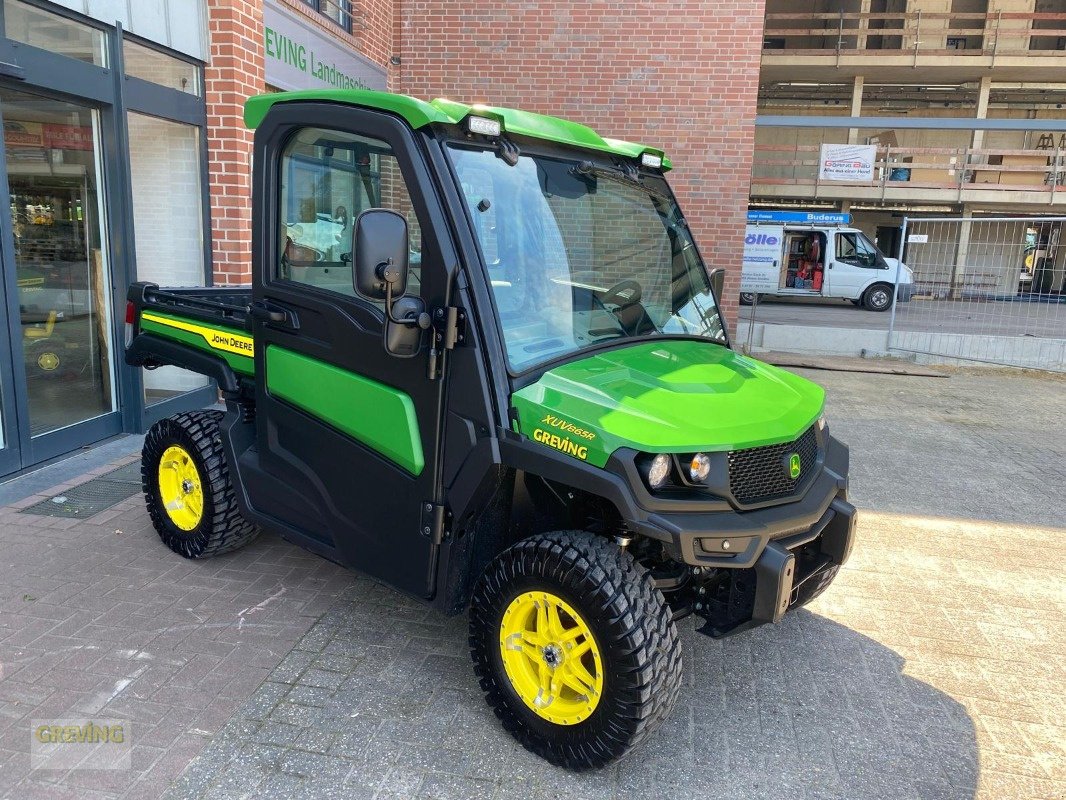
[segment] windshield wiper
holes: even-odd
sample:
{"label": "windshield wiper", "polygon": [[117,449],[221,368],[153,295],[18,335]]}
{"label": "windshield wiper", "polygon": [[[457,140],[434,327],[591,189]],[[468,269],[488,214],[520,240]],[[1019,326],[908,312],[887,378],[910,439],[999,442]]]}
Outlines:
{"label": "windshield wiper", "polygon": [[601,177],[641,189],[644,192],[665,202],[672,203],[673,199],[669,195],[647,186],[641,181],[637,170],[633,167],[613,169],[597,166],[588,161],[583,161],[570,170],[571,174],[578,176],[588,176]]}

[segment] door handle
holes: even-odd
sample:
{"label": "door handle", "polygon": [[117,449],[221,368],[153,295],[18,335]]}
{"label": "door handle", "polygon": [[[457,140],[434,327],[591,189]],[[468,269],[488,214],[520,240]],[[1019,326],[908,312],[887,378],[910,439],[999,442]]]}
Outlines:
{"label": "door handle", "polygon": [[292,329],[298,329],[299,325],[296,316],[291,311],[283,310],[269,306],[261,302],[254,302],[249,307],[249,314],[254,320],[270,324],[282,324]]}
{"label": "door handle", "polygon": [[284,312],[272,310],[266,307],[259,305],[251,305],[249,312],[254,320],[265,322],[284,322],[286,318]]}

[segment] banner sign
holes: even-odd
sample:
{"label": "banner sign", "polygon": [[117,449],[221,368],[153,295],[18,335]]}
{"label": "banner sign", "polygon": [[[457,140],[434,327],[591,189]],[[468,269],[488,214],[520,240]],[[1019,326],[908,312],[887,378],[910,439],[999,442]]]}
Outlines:
{"label": "banner sign", "polygon": [[386,70],[353,50],[346,44],[274,0],[267,0],[264,4],[265,81],[270,86],[285,90],[318,89],[370,89],[384,91],[386,87]]}
{"label": "banner sign", "polygon": [[784,231],[782,227],[764,226],[746,226],[741,276],[741,292],[766,292],[777,291],[779,284],[779,264],[783,250]]}
{"label": "banner sign", "polygon": [[822,212],[786,211],[760,210],[749,210],[747,214],[747,222],[752,223],[763,222],[784,223],[827,224],[827,225],[850,224],[850,213]]}
{"label": "banner sign", "polygon": [[819,179],[827,181],[873,181],[877,145],[822,144],[819,174]]}

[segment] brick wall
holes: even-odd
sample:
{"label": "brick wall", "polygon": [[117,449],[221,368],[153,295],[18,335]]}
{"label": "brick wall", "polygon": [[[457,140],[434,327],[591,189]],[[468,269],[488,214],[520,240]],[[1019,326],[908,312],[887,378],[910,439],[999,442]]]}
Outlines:
{"label": "brick wall", "polygon": [[[216,284],[243,284],[251,281],[251,178],[250,171],[253,133],[244,128],[243,105],[247,97],[265,92],[265,57],[263,49],[263,0],[208,0],[210,59],[205,69],[205,95],[208,117],[208,147],[212,229],[213,275]],[[302,15],[345,44],[384,66],[392,54],[393,0],[359,0],[353,4],[353,34],[347,33],[300,0],[280,0],[293,11]]]}
{"label": "brick wall", "polygon": [[394,23],[402,66],[391,75],[391,89],[427,99],[438,96],[516,107],[571,118],[594,127],[603,135],[639,141],[666,149],[676,166],[669,176],[709,267],[722,266],[728,269],[724,303],[727,316],[734,320],[749,186],[764,7],[764,0],[724,0],[711,4],[701,0],[635,0],[629,3],[576,2],[568,6],[549,0],[533,0],[520,4],[502,4],[494,0],[472,0],[459,4],[443,0],[398,0]]}
{"label": "brick wall", "polygon": [[262,92],[264,88],[263,35],[263,14],[260,0],[208,0],[209,17],[210,59],[204,72],[208,122],[208,160],[211,204],[213,269],[215,284],[244,284],[251,280],[251,189],[250,162],[252,147],[252,132],[245,129],[243,122],[243,103],[248,96]]}

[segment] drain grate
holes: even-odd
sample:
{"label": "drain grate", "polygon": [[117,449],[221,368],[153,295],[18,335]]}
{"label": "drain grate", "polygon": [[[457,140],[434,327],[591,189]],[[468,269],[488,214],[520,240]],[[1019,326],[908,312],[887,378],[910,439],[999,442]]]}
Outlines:
{"label": "drain grate", "polygon": [[139,459],[102,475],[97,479],[135,484],[138,489],[141,487],[141,463]]}
{"label": "drain grate", "polygon": [[141,490],[140,470],[140,461],[134,461],[63,492],[53,497],[23,509],[21,513],[25,513],[43,516],[73,518],[88,518],[107,509],[132,496]]}

